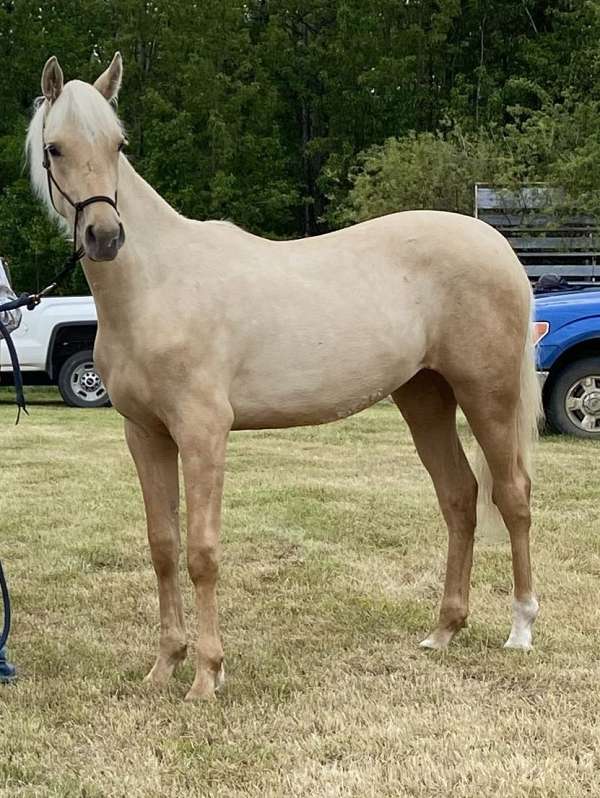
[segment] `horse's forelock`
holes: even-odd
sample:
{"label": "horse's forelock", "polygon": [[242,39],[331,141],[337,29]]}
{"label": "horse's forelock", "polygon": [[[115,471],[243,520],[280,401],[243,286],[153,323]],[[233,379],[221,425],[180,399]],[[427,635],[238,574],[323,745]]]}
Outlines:
{"label": "horse's forelock", "polygon": [[56,125],[76,123],[78,128],[84,136],[93,139],[103,135],[112,136],[122,134],[122,126],[111,104],[90,84],[77,80],[73,80],[66,84],[58,101],[52,107],[52,122]]}

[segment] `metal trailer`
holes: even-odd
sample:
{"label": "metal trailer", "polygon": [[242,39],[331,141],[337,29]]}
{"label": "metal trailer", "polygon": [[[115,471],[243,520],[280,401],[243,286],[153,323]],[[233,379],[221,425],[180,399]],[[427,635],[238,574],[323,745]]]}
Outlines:
{"label": "metal trailer", "polygon": [[587,283],[600,281],[600,221],[592,215],[560,210],[565,207],[564,191],[539,184],[524,186],[516,190],[500,189],[484,184],[475,184],[475,216],[494,227],[505,236],[515,251],[532,282],[545,273],[558,274],[573,283]]}

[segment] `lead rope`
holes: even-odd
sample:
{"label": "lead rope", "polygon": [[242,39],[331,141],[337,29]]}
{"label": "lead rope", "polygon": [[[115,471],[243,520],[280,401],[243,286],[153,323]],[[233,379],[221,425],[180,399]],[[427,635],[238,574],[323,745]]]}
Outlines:
{"label": "lead rope", "polygon": [[2,632],[0,635],[0,652],[3,649],[7,641],[10,630],[11,622],[11,607],[9,594],[6,580],[1,561],[0,562],[0,591],[2,595],[3,607],[3,625]]}
{"label": "lead rope", "polygon": [[[84,253],[82,247],[72,253],[61,270],[56,274],[51,283],[41,291],[34,294],[23,293],[15,299],[0,305],[0,313],[26,307],[31,311],[41,302],[42,298],[52,292],[65,277],[74,270]],[[18,408],[16,424],[19,423],[21,411],[28,415],[23,387],[23,380],[17,353],[10,333],[0,318],[0,336],[5,340],[12,365],[16,404]]]}
{"label": "lead rope", "polygon": [[[16,403],[18,407],[17,418],[15,424],[19,423],[21,411],[28,413],[26,406],[26,402],[23,390],[23,381],[17,354],[10,334],[4,324],[0,320],[0,332],[6,343],[9,353],[13,370],[13,376],[15,391]],[[9,309],[2,305],[0,311]],[[10,302],[11,306],[15,304]]]}

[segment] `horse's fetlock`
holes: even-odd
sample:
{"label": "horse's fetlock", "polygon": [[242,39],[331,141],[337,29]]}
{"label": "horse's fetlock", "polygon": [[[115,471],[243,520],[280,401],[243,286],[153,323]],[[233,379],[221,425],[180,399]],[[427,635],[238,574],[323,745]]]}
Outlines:
{"label": "horse's fetlock", "polygon": [[160,647],[162,651],[170,657],[177,659],[182,659],[186,657],[188,643],[184,633],[169,630],[161,633],[160,642]]}
{"label": "horse's fetlock", "polygon": [[443,602],[440,612],[440,626],[447,629],[456,630],[460,629],[465,625],[468,615],[468,605],[458,600]]}
{"label": "horse's fetlock", "polygon": [[532,596],[526,599],[513,599],[513,613],[514,617],[522,621],[531,623],[536,619],[539,612],[539,604],[535,596]]}
{"label": "horse's fetlock", "polygon": [[224,660],[224,653],[222,648],[215,648],[213,650],[201,652],[198,656],[198,669],[210,671],[216,674],[220,671]]}

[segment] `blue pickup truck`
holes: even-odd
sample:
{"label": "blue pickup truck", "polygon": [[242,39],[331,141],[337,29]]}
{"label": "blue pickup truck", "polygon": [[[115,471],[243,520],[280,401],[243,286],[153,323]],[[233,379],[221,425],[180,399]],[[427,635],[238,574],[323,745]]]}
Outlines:
{"label": "blue pickup truck", "polygon": [[535,293],[535,336],[537,340],[536,353],[538,375],[543,387],[542,394],[547,423],[555,431],[583,438],[600,439],[600,286],[581,288],[565,285],[546,292]]}

